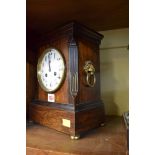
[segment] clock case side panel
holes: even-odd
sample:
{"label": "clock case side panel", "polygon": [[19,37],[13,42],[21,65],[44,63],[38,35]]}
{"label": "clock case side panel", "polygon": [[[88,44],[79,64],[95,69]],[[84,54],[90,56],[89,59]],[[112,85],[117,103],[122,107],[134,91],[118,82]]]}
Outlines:
{"label": "clock case side panel", "polygon": [[[85,27],[76,27],[74,33],[74,37],[76,40],[77,49],[78,53],[78,87],[79,89],[76,102],[75,103],[75,135],[80,135],[85,132],[98,127],[102,125],[105,121],[105,113],[104,104],[101,100],[100,91],[100,66],[99,47],[100,43],[103,36],[90,30]],[[96,83],[94,87],[89,87],[85,85],[84,80],[86,77],[83,68],[85,64],[85,61],[89,61],[88,60],[92,61],[96,71],[95,73],[96,79]]]}
{"label": "clock case side panel", "polygon": [[[93,42],[90,43],[90,40],[74,35],[70,36],[68,44],[69,52],[69,76],[68,80],[69,88],[69,102],[72,108],[74,115],[74,122],[71,123],[74,124],[74,132],[73,129],[71,135],[80,135],[85,132],[94,128],[101,126],[102,122],[103,124],[105,120],[104,109],[104,105],[100,99],[100,72],[99,51],[99,47],[98,43],[97,45]],[[83,72],[83,65],[86,60],[94,58],[95,56],[94,66],[95,64],[96,72],[97,85],[93,88],[89,88],[84,85],[83,80],[84,77]],[[84,42],[84,48],[80,45]],[[88,88],[91,91],[87,91]],[[85,49],[90,49],[88,50]]]}
{"label": "clock case side panel", "polygon": [[[90,43],[85,40],[83,40],[77,36],[76,38],[76,34],[73,38],[73,35],[69,42],[69,76],[68,80],[69,86],[69,91],[70,103],[75,104],[73,105],[85,104],[94,101],[100,101],[100,72],[99,51],[98,46],[90,44]],[[86,61],[90,60],[92,61],[94,66],[95,66],[96,71],[95,75],[97,80],[96,79],[96,83],[94,87],[87,87],[84,81],[86,78],[85,74],[83,69]]]}
{"label": "clock case side panel", "polygon": [[[100,34],[90,29],[83,25],[76,22],[72,22],[69,24],[65,26],[71,27],[70,30],[73,30],[69,34],[69,58],[70,72],[73,72],[73,74],[77,73],[77,86],[74,87],[79,89],[72,91],[71,92],[72,84],[72,78],[70,75],[69,82],[70,87],[71,85],[70,92],[70,96],[76,96],[76,100],[75,100],[74,104],[80,104],[88,102],[96,101],[100,100],[100,72],[99,45],[103,36]],[[92,88],[85,86],[84,81],[85,77],[83,69],[86,60],[90,60],[94,63],[96,71],[96,75],[97,81],[94,87]]]}
{"label": "clock case side panel", "polygon": [[[99,46],[103,37],[104,36],[90,29],[85,26],[73,22],[73,32],[71,40],[74,40],[76,47],[77,54],[75,55],[77,56],[76,63],[75,63],[77,67],[76,67],[78,70],[78,98],[76,103],[78,106],[82,104],[92,103],[93,101],[96,102],[96,101],[99,102],[101,101],[100,92],[100,63],[99,50]],[[90,87],[86,86],[85,82],[86,76],[83,69],[86,61],[88,61],[88,60],[92,61],[93,64],[95,68],[96,84],[95,83],[94,87]]]}
{"label": "clock case side panel", "polygon": [[[81,89],[79,96],[79,104],[87,103],[90,102],[95,101],[99,101],[100,99],[100,69],[99,54],[99,50],[97,45],[93,44],[82,38],[80,38],[78,43],[79,47],[79,62],[80,60],[79,67],[79,79],[80,91]],[[95,69],[95,73],[96,81],[95,85],[92,87],[86,85],[86,74],[84,70],[85,63],[88,61],[91,61]]]}

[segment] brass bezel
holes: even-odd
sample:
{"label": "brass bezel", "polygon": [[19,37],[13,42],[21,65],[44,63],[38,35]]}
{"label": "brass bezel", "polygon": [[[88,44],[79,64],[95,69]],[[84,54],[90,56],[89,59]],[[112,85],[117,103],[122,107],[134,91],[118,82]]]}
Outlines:
{"label": "brass bezel", "polygon": [[[37,69],[37,78],[40,86],[43,90],[47,92],[52,92],[50,93],[57,91],[59,89],[63,82],[65,78],[66,72],[66,66],[64,57],[61,52],[57,49],[52,47],[45,49],[43,53],[41,55],[38,60]],[[42,81],[40,71],[41,73],[41,64],[44,57],[49,51],[49,50],[53,49],[57,51],[60,55],[62,59],[64,67],[63,74],[60,82],[56,88],[52,90],[47,88],[46,85],[45,87]]]}

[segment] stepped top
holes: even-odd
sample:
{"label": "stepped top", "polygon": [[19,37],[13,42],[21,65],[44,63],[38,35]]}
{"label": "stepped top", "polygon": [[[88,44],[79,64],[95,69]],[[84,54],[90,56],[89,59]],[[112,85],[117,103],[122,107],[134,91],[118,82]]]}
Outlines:
{"label": "stepped top", "polygon": [[87,27],[86,26],[75,21],[70,21],[72,22],[67,23],[64,25],[60,26],[56,28],[50,32],[46,34],[42,37],[41,36],[41,41],[50,40],[52,40],[52,38],[57,38],[61,36],[67,36],[71,37],[75,39],[78,37],[83,37],[96,42],[100,44],[101,40],[103,37],[104,36],[95,31]]}

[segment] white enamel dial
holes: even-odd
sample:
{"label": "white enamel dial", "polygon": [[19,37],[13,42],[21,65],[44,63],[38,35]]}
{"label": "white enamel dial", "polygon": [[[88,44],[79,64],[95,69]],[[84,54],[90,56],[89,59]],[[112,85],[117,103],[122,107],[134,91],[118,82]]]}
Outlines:
{"label": "white enamel dial", "polygon": [[38,61],[37,69],[37,73],[38,81],[41,87],[41,88],[47,92],[53,92],[57,90],[60,86],[64,78],[65,72],[65,65],[64,60],[62,55],[58,50],[53,48],[48,48],[50,49],[46,49],[45,51],[40,57]]}

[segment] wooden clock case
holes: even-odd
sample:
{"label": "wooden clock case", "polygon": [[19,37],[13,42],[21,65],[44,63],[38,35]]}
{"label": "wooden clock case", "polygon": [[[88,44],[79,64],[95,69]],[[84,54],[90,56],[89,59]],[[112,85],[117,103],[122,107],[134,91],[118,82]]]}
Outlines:
{"label": "wooden clock case", "polygon": [[[55,102],[48,102],[48,93],[42,90],[38,83],[37,85],[36,98],[30,105],[30,117],[33,121],[45,126],[52,128],[70,135],[72,139],[77,139],[83,133],[91,129],[98,127],[104,123],[104,105],[101,100],[100,93],[100,66],[99,49],[99,45],[103,36],[96,32],[76,22],[72,22],[44,36],[40,41],[40,47],[38,51],[38,58],[43,52],[46,48],[53,47],[57,49],[61,52],[65,59],[66,69],[66,73],[64,81],[61,86],[57,91],[53,93],[55,96]],[[85,85],[85,80],[86,76],[83,69],[86,61],[92,61],[95,68],[96,83],[93,88]]]}

